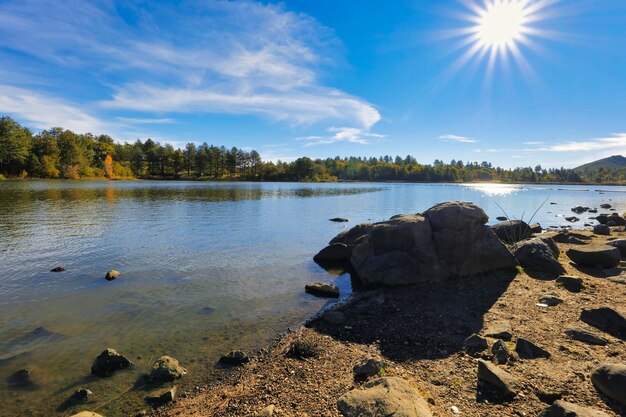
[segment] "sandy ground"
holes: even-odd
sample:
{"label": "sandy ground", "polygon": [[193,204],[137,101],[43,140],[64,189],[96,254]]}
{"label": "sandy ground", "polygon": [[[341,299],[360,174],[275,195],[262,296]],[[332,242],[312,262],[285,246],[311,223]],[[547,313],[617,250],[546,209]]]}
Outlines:
{"label": "sandy ground", "polygon": [[[154,416],[253,416],[269,405],[276,406],[274,416],[341,416],[335,403],[341,395],[359,386],[353,377],[353,367],[367,358],[376,358],[389,363],[384,376],[398,375],[413,382],[430,404],[434,416],[453,416],[452,406],[457,407],[461,416],[536,416],[548,405],[544,395],[561,397],[568,401],[602,410],[611,416],[626,416],[626,409],[599,394],[590,382],[590,372],[600,363],[626,363],[626,343],[578,321],[582,309],[609,306],[624,312],[626,304],[626,286],[618,280],[626,278],[626,263],[612,270],[578,269],[562,252],[560,260],[569,274],[583,278],[586,288],[581,293],[573,293],[557,285],[555,281],[532,278],[524,272],[498,273],[436,285],[431,284],[361,293],[348,304],[338,308],[346,314],[345,324],[332,324],[320,319],[284,337],[268,350],[253,358],[252,362],[232,372],[221,381],[205,387],[187,387],[174,403],[152,412]],[[490,359],[490,351],[472,355],[465,352],[461,344],[465,338],[482,330],[497,319],[510,321],[513,331],[513,343],[519,336],[528,339],[550,352],[552,358],[528,360],[517,359],[502,367],[524,382],[525,390],[512,401],[504,401],[488,387],[477,383],[477,358]],[[564,329],[572,325],[598,333],[609,340],[608,346],[594,346],[571,340],[564,333]],[[317,357],[298,359],[286,354],[291,344],[299,339],[309,341],[319,350]],[[538,300],[545,295],[553,295],[565,301],[561,305],[549,308],[537,306]],[[612,237],[626,237],[626,233],[614,231]],[[594,241],[603,242],[607,237],[593,236]],[[569,245],[559,244],[563,253]]]}

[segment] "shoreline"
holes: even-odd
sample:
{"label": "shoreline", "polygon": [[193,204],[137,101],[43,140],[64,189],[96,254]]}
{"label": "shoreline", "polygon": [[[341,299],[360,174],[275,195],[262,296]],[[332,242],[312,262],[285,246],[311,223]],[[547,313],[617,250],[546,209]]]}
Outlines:
{"label": "shoreline", "polygon": [[[626,304],[626,293],[614,293],[626,283],[602,279],[622,272],[621,266],[609,272],[566,264],[567,273],[582,277],[588,287],[582,293],[572,293],[548,280],[532,278],[523,270],[510,277],[505,273],[454,281],[442,285],[429,283],[393,288],[388,287],[354,292],[348,297],[322,309],[293,329],[279,335],[247,364],[233,369],[221,380],[207,381],[206,386],[186,393],[174,402],[148,414],[157,417],[260,416],[317,416],[340,417],[335,401],[349,390],[362,390],[363,384],[353,378],[353,367],[369,358],[386,363],[384,375],[403,378],[413,384],[428,401],[435,416],[450,415],[454,406],[462,415],[535,416],[556,398],[579,403],[601,410],[611,416],[621,416],[626,409],[613,401],[599,398],[593,388],[589,388],[588,365],[600,358],[618,363],[626,359],[625,342],[609,337],[609,349],[559,340],[564,328],[577,318],[580,303],[586,306],[599,306],[611,301],[615,307]],[[475,382],[475,361],[486,356],[466,352],[459,344],[469,332],[485,326],[503,317],[514,323],[514,331],[539,342],[558,359],[518,360],[506,367],[517,377],[528,379],[522,395],[511,401],[501,399],[497,394]],[[302,339],[320,347],[319,356],[301,360],[288,355],[293,343]],[[465,321],[462,305],[475,309],[467,299],[473,295],[486,298],[483,316]],[[556,295],[566,301],[558,307],[535,307],[536,300],[547,293]],[[342,324],[329,321],[324,314],[330,311],[343,313],[347,319]],[[592,237],[594,243],[606,242],[607,236],[593,235],[587,227],[575,231]],[[477,288],[476,283],[486,284],[495,287],[503,280],[510,283],[502,288]],[[626,238],[623,227],[613,229],[612,238]],[[450,314],[470,328],[459,335],[455,328],[463,325],[450,318]],[[568,380],[568,390],[559,389],[563,377]],[[372,326],[372,318],[388,324]],[[558,243],[562,252],[573,245]],[[406,317],[417,317],[416,322],[406,321]],[[441,299],[457,301],[442,304]],[[542,375],[558,376],[547,380]],[[566,376],[573,370],[573,379]],[[436,317],[446,317],[445,323]],[[578,372],[586,376],[578,379]]]}

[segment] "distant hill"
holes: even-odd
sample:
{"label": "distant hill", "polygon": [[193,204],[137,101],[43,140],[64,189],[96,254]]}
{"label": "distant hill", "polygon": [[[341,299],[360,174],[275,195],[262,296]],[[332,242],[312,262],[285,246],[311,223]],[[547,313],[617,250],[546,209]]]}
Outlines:
{"label": "distant hill", "polygon": [[626,168],[626,157],[619,155],[615,155],[609,157],[585,164],[574,169],[577,171],[596,171],[601,168],[620,169]]}

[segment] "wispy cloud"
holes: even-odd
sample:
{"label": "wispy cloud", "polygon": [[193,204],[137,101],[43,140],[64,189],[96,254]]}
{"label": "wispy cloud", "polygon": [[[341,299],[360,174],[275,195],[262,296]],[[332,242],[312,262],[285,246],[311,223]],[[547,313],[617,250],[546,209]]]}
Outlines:
{"label": "wispy cloud", "polygon": [[370,143],[371,139],[382,138],[386,136],[370,132],[365,129],[346,127],[332,127],[327,130],[332,134],[327,136],[311,136],[296,138],[297,141],[305,141],[305,147],[320,145],[334,144],[338,142],[345,142],[359,144],[366,144]]}
{"label": "wispy cloud", "polygon": [[545,142],[539,141],[527,141],[529,142],[524,142],[521,144],[530,146],[533,145],[540,145],[544,143]]}
{"label": "wispy cloud", "polygon": [[[0,5],[0,61],[13,67],[12,72],[20,72],[19,63],[11,64],[11,50],[44,63],[39,78],[44,78],[50,67],[68,74],[62,82],[71,83],[77,74],[78,82],[95,83],[106,92],[97,98],[89,97],[93,113],[123,115],[123,123],[149,124],[168,123],[172,113],[255,115],[295,125],[325,123],[329,125],[348,125],[367,133],[381,118],[377,109],[366,100],[324,84],[319,75],[341,59],[341,46],[333,32],[307,15],[289,12],[281,5],[263,4],[250,1],[191,0],[174,5],[155,2],[148,7],[138,3],[109,0],[60,2],[49,0],[6,1]],[[51,105],[38,110],[52,113],[39,116],[69,126]],[[50,103],[58,102],[52,90],[59,91],[54,80],[48,79]],[[26,119],[26,108],[12,111]],[[7,111],[8,105],[2,105],[0,111]],[[25,91],[30,86],[20,85]],[[36,91],[43,91],[39,84]]]}
{"label": "wispy cloud", "polygon": [[134,124],[171,124],[176,122],[173,118],[138,118],[120,117],[116,117],[116,121],[117,120],[123,123]]}
{"label": "wispy cloud", "polygon": [[615,133],[608,137],[597,138],[581,141],[572,141],[529,149],[528,150],[551,152],[581,152],[601,150],[621,150],[626,151],[626,133]]}
{"label": "wispy cloud", "polygon": [[467,143],[475,143],[479,141],[477,140],[469,137],[453,135],[451,134],[447,134],[449,135],[445,135],[439,136],[439,139],[445,142]]}

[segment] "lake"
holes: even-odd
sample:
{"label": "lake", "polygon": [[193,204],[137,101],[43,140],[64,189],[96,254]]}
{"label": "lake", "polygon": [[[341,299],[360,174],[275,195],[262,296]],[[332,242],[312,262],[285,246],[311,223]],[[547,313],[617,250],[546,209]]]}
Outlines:
{"label": "lake", "polygon": [[[451,200],[472,201],[484,208],[493,224],[504,211],[512,217],[528,219],[538,210],[533,220],[546,227],[572,225],[563,218],[573,215],[569,208],[579,205],[596,207],[609,202],[621,215],[626,209],[626,187],[586,186],[415,184],[370,184],[232,183],[140,181],[121,182],[89,181],[0,181],[0,400],[4,415],[39,416],[62,415],[58,406],[80,386],[94,391],[94,402],[89,407],[109,417],[124,416],[145,407],[142,391],[124,394],[161,354],[177,357],[189,371],[183,383],[193,386],[216,374],[214,364],[221,355],[237,348],[251,352],[267,344],[272,338],[323,308],[328,302],[303,293],[304,284],[321,280],[338,284],[345,297],[350,293],[350,277],[328,274],[311,259],[335,234],[357,223],[384,220],[395,214],[422,212],[436,203]],[[105,379],[89,376],[94,357],[107,347],[113,347],[130,358],[136,366]],[[16,386],[7,378],[25,367],[32,368],[36,386]],[[109,269],[121,270],[121,277],[108,283],[103,277]],[[350,218],[348,225],[329,222],[332,217]],[[591,214],[584,213],[573,227],[582,227]],[[61,265],[66,272],[48,272]]]}

